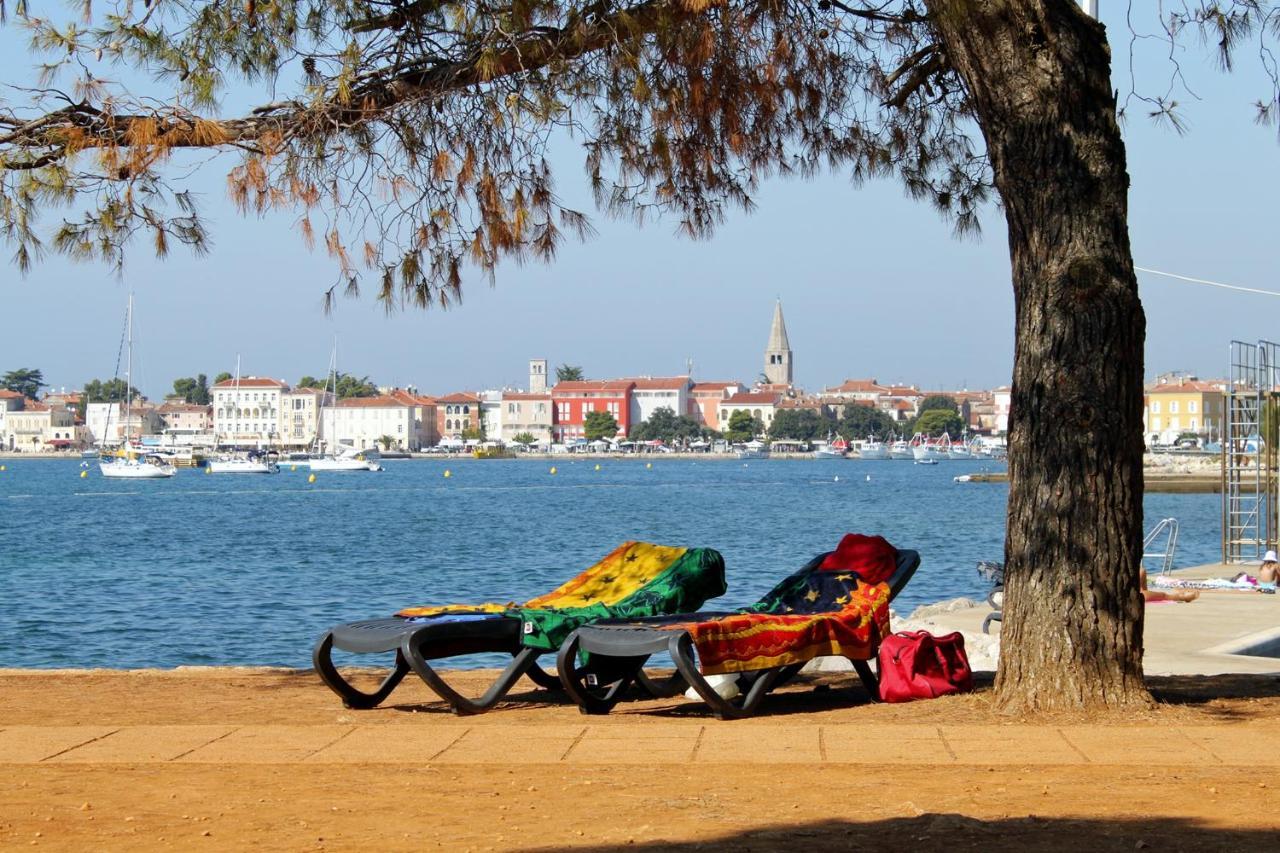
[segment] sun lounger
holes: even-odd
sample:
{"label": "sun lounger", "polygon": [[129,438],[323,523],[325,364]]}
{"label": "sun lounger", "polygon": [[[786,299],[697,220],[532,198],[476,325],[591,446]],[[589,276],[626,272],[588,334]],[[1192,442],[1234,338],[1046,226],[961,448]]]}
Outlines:
{"label": "sun lounger", "polygon": [[[559,650],[558,668],[566,690],[584,713],[609,713],[651,655],[668,651],[676,666],[678,678],[692,688],[721,720],[752,715],[767,692],[792,678],[810,659],[833,654],[848,658],[874,700],[878,697],[878,683],[868,663],[889,631],[888,605],[919,567],[919,556],[916,551],[895,549],[881,538],[849,535],[835,552],[820,554],[751,607],[727,613],[689,614],[586,625],[573,632]],[[738,703],[721,695],[705,676],[738,673],[736,687],[743,695]],[[866,557],[868,544],[879,551],[872,562],[859,563],[859,553]]]}
{"label": "sun lounger", "polygon": [[[519,605],[514,603],[418,607],[404,609],[394,617],[349,623],[332,628],[321,637],[312,652],[316,673],[352,709],[376,708],[412,670],[459,714],[479,714],[496,704],[523,675],[542,688],[559,688],[560,680],[537,665],[538,656],[555,651],[576,627],[601,618],[632,618],[694,610],[726,590],[723,557],[712,549],[671,547],[628,541],[590,568],[552,592]],[[428,661],[473,653],[510,653],[512,661],[479,699],[467,698],[449,686]],[[357,688],[339,673],[332,660],[333,648],[360,654],[396,652],[394,667],[381,685],[370,693]],[[664,689],[641,674],[639,682],[661,696]]]}

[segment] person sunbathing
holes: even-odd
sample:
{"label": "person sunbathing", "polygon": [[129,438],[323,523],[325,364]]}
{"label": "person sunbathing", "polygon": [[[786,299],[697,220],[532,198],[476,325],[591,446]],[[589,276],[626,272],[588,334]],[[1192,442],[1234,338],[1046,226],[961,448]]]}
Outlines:
{"label": "person sunbathing", "polygon": [[1274,550],[1267,550],[1264,556],[1262,564],[1259,570],[1258,580],[1263,583],[1276,583],[1280,574],[1280,562],[1277,561],[1277,552]]}
{"label": "person sunbathing", "polygon": [[1149,602],[1169,601],[1188,602],[1196,600],[1200,594],[1199,590],[1185,590],[1181,589],[1167,590],[1156,590],[1148,589],[1146,570],[1140,567],[1140,585],[1144,601]]}

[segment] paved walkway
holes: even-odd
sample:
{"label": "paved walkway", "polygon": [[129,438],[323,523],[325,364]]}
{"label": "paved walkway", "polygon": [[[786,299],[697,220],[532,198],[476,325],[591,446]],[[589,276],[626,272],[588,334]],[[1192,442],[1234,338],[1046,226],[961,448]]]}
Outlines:
{"label": "paved walkway", "polygon": [[716,764],[908,764],[996,766],[1092,765],[1097,766],[1280,766],[1280,741],[1270,727],[1254,724],[1230,726],[1075,727],[1067,726],[788,725],[771,722],[767,727],[717,722],[704,725],[585,725],[525,726],[448,724],[427,726],[261,725],[12,726],[0,730],[0,765],[65,764],[463,764],[467,765]]}

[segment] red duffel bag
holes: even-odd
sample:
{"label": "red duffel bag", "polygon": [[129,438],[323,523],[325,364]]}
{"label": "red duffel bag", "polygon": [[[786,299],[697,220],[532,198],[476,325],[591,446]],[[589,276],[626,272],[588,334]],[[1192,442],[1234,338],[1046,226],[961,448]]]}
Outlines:
{"label": "red duffel bag", "polygon": [[886,638],[881,644],[878,657],[880,699],[886,702],[905,702],[973,690],[972,673],[965,653],[963,636],[958,632],[936,637],[925,631],[896,633]]}

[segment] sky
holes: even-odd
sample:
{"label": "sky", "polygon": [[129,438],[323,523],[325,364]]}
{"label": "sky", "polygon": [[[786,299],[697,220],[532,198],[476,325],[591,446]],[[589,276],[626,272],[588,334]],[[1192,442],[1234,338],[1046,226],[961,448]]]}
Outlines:
{"label": "sky", "polygon": [[[495,287],[474,276],[465,281],[463,303],[447,311],[407,309],[388,315],[371,296],[342,300],[326,315],[321,298],[336,276],[326,255],[305,249],[291,214],[241,217],[225,198],[225,169],[214,163],[192,179],[214,238],[212,252],[197,258],[176,247],[164,261],[153,259],[145,242],[133,246],[123,271],[48,256],[24,277],[6,258],[0,264],[0,371],[38,367],[55,390],[114,375],[128,294],[135,293],[135,386],[156,399],[179,377],[233,371],[239,355],[242,375],[273,376],[292,383],[305,374],[324,375],[336,338],[339,369],[386,385],[415,386],[426,393],[525,385],[530,358],[581,366],[588,377],[683,375],[691,359],[695,379],[752,381],[760,374],[775,300],[782,299],[798,384],[814,391],[851,377],[914,384],[927,390],[988,388],[1009,383],[1013,356],[1013,305],[1004,222],[994,206],[984,213],[982,238],[960,240],[927,205],[909,200],[892,178],[853,188],[844,174],[826,173],[811,181],[774,179],[761,185],[754,214],[733,213],[709,242],[677,237],[673,220],[644,226],[610,220],[591,204],[578,150],[555,150],[559,194],[590,215],[599,235],[585,243],[567,241],[552,265],[501,266]],[[1184,136],[1150,122],[1136,103],[1124,127],[1131,176],[1130,231],[1136,265],[1248,287],[1280,291],[1275,250],[1280,163],[1277,129],[1255,125],[1253,103],[1268,91],[1256,58],[1243,49],[1234,74],[1220,74],[1206,52],[1191,40],[1181,60],[1196,97],[1177,93],[1190,129]],[[1278,298],[1208,288],[1139,272],[1140,293],[1147,315],[1146,375],[1185,370],[1206,377],[1224,376],[1230,340],[1280,339]],[[1111,36],[1117,89],[1128,90],[1128,40],[1124,3],[1102,0],[1102,18]],[[0,82],[32,80],[19,32],[0,29]],[[1137,67],[1145,91],[1161,90],[1170,67],[1148,46],[1142,46]]]}

